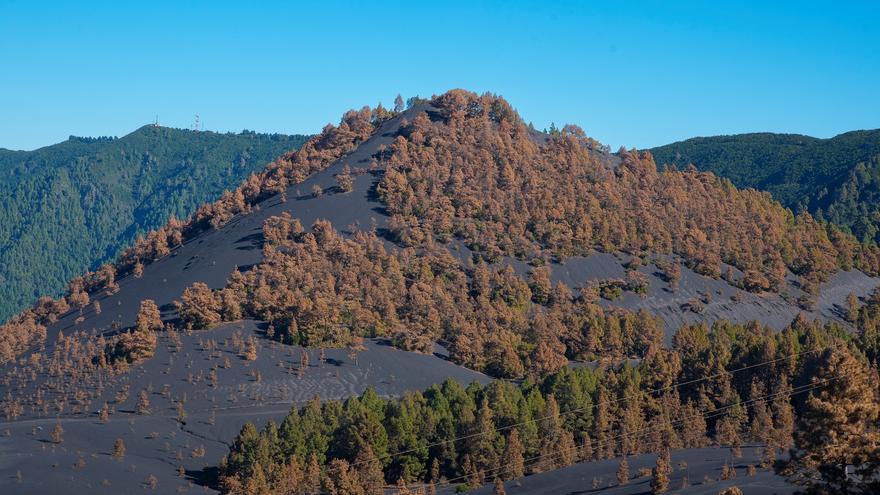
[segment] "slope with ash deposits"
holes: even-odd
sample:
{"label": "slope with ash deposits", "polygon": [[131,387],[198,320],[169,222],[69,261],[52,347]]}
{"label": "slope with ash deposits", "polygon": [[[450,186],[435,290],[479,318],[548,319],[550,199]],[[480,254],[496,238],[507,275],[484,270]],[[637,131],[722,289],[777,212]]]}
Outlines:
{"label": "slope with ash deposits", "polygon": [[[280,344],[264,338],[265,326],[249,321],[221,325],[209,331],[162,335],[155,356],[127,373],[105,375],[80,389],[96,393],[89,410],[73,414],[66,412],[43,417],[27,412],[14,421],[0,421],[0,430],[9,432],[0,438],[0,483],[3,493],[139,493],[153,475],[161,493],[195,489],[193,483],[204,483],[202,470],[215,464],[227,451],[229,442],[248,420],[261,426],[271,419],[279,423],[288,413],[291,403],[302,404],[317,397],[323,400],[343,400],[372,388],[380,396],[396,396],[451,379],[467,384],[473,381],[487,383],[488,377],[454,365],[439,355],[422,355],[394,349],[381,340],[368,340],[363,350],[353,354],[340,348],[321,351]],[[253,338],[256,360],[248,360],[241,354],[243,344]],[[114,443],[121,438],[127,452],[122,458],[113,458]],[[63,442],[55,444],[50,435],[57,424],[63,428]],[[17,393],[31,393],[35,384],[28,382]],[[107,403],[108,417],[102,420],[100,411]],[[148,400],[139,411],[142,393]],[[18,472],[22,473],[22,482],[15,481]]]}
{"label": "slope with ash deposits", "polygon": [[[223,287],[230,273],[237,267],[244,271],[262,260],[262,225],[266,219],[287,212],[307,227],[317,219],[325,219],[344,232],[353,229],[387,231],[399,237],[400,225],[388,226],[387,203],[381,201],[374,190],[384,178],[381,169],[353,176],[353,192],[340,192],[334,177],[345,168],[367,168],[375,155],[398,140],[402,121],[411,122],[426,109],[435,121],[441,121],[438,109],[423,105],[384,122],[371,137],[346,156],[301,183],[288,187],[285,202],[277,194],[259,202],[249,214],[238,215],[218,229],[205,231],[172,251],[170,255],[148,264],[141,277],[126,276],[118,280],[120,290],[113,294],[96,293],[91,298],[100,302],[103,311],[98,315],[90,305],[81,312],[70,311],[48,327],[47,342],[52,343],[60,330],[68,334],[75,331],[104,332],[133,326],[140,301],[151,298],[159,305],[166,320],[177,316],[171,303],[179,298],[185,288],[196,282],[203,282],[213,289]],[[708,321],[721,318],[736,321],[758,320],[779,329],[800,310],[794,302],[800,293],[799,286],[789,276],[783,290],[785,297],[771,293],[753,294],[740,290],[727,282],[697,273],[685,266],[681,267],[681,280],[674,291],[654,264],[637,268],[648,277],[647,292],[641,296],[625,290],[619,300],[602,300],[603,305],[651,309],[663,318],[667,328],[672,330],[683,322]],[[562,259],[547,259],[553,282],[562,282],[575,290],[604,280],[624,278],[632,256],[614,256],[594,252],[585,256],[577,255]],[[853,272],[848,275],[835,275],[823,283],[813,315],[843,323],[840,310],[848,293],[863,297],[879,283],[876,279]],[[468,263],[485,251],[475,253],[458,242],[450,244],[450,252]],[[523,275],[534,267],[513,257],[502,257]],[[693,311],[692,299],[701,299],[702,311]],[[743,273],[733,267],[734,280],[742,279]],[[316,196],[311,192],[316,186],[323,193]]]}
{"label": "slope with ash deposits", "polygon": [[[728,449],[716,447],[673,451],[671,455],[673,471],[669,478],[669,492],[684,495],[716,495],[731,486],[739,487],[745,495],[786,495],[796,493],[798,488],[770,470],[760,467],[760,456],[755,454],[755,450],[760,451],[760,446],[750,447],[744,449],[742,458],[733,458]],[[581,463],[547,473],[541,473],[518,480],[505,483],[505,492],[511,495],[578,495],[588,493],[596,493],[620,495],[633,495],[651,493],[650,483],[651,475],[643,473],[654,467],[656,455],[647,454],[628,457],[631,478],[622,486],[617,479],[617,472],[621,458]],[[493,493],[493,483],[467,492],[476,495],[488,495]],[[735,478],[723,479],[721,470],[726,463],[737,472]],[[445,487],[437,493],[455,493],[454,489]],[[755,474],[748,474],[749,465],[757,468]]]}
{"label": "slope with ash deposits", "polygon": [[[187,329],[174,304],[189,286],[201,281],[214,290],[226,287],[232,271],[258,275],[273,263],[303,271],[296,258],[284,255],[299,246],[342,266],[333,256],[354,254],[367,242],[385,247],[368,253],[390,272],[399,260],[458,261],[399,282],[407,294],[382,316],[404,324],[391,330],[406,334],[413,321],[440,333],[424,333],[429,342],[452,341],[451,360],[471,364],[461,352],[482,353],[460,338],[456,320],[432,313],[404,314],[430,292],[454,291],[459,313],[495,354],[495,333],[516,332],[517,344],[501,350],[530,366],[549,355],[572,359],[596,350],[559,349],[549,329],[550,317],[577,317],[599,306],[605,319],[632,322],[632,313],[613,308],[642,309],[662,319],[667,338],[682,323],[756,320],[779,330],[800,311],[794,301],[808,289],[816,299],[812,316],[845,324],[843,309],[848,294],[865,297],[880,281],[852,268],[854,264],[870,269],[875,252],[829,233],[806,216],[796,219],[765,197],[740,194],[709,176],[657,176],[644,156],[628,152],[611,159],[575,129],[543,141],[519,129],[504,102],[467,97],[462,111],[457,93],[379,121],[371,136],[345,155],[278,194],[268,194],[212,228],[203,229],[166,255],[116,280],[118,290],[96,290],[82,311],[70,310],[48,325],[46,343],[3,367],[2,393],[11,436],[0,438],[0,446],[17,460],[0,466],[7,484],[24,492],[70,482],[83,492],[147,482],[151,474],[163,488],[204,481],[200,469],[215,465],[243,421],[276,417],[313,394],[343,399],[372,386],[382,395],[396,395],[446,379],[487,382],[489,378],[434,356],[404,353],[370,340],[362,351],[354,339],[339,339],[351,344],[352,356],[342,350],[327,351],[327,362],[309,366],[301,379],[302,349],[263,338],[300,335],[292,322],[305,311],[310,286],[272,287],[276,296],[288,290],[307,295],[277,307],[256,307],[254,293],[269,286],[259,276],[239,288],[248,313],[260,313],[265,322],[228,323],[205,331]],[[652,199],[671,211],[682,197],[662,193],[661,182],[698,189],[707,202],[715,192],[737,204],[758,203],[743,217],[732,216],[718,221],[695,206],[664,238],[663,225],[637,218],[652,205],[621,203],[622,186],[651,185]],[[160,333],[156,355],[143,361],[99,368],[108,355],[103,344],[136,327],[141,300],[154,299],[171,331]],[[781,230],[766,233],[766,244],[738,256],[732,243],[752,234],[723,232],[739,218]],[[307,229],[267,247],[264,222],[287,212]],[[356,334],[359,318],[341,310],[342,316],[325,324],[333,332]],[[324,246],[309,228],[318,220],[328,220],[339,232]],[[553,208],[554,193],[568,181],[568,191],[602,198],[586,204],[560,194],[560,208]],[[129,447],[124,465],[109,458],[113,437],[122,438]],[[65,443],[53,444],[47,436],[56,416],[67,433]],[[490,328],[473,326],[481,310],[508,322]],[[35,475],[53,463],[43,458],[43,447],[58,459],[58,471],[45,479]],[[654,349],[653,335],[628,335],[631,345]],[[376,309],[373,302],[341,299],[344,309]],[[447,145],[457,139],[478,146],[455,155]],[[147,394],[152,414],[137,414],[142,390]],[[527,159],[503,155],[509,138]],[[626,211],[619,217],[597,218],[614,204]],[[517,203],[517,190],[548,209]],[[525,369],[492,370],[503,376],[523,377]],[[105,402],[116,411],[101,423],[99,410]],[[573,178],[553,168],[553,159],[560,157]],[[486,280],[508,283],[486,288],[477,272],[486,269]],[[332,287],[335,273],[312,273]],[[490,119],[467,128],[455,119]],[[499,144],[498,154],[479,148],[480,142]],[[544,167],[545,176],[529,176],[531,165]],[[89,443],[107,427],[103,445]],[[15,471],[22,471],[22,485],[13,485]],[[564,287],[551,287],[558,281],[575,290],[572,298]],[[620,324],[632,332],[652,327]],[[776,246],[785,253],[763,260]],[[351,298],[358,286],[337,291]]]}

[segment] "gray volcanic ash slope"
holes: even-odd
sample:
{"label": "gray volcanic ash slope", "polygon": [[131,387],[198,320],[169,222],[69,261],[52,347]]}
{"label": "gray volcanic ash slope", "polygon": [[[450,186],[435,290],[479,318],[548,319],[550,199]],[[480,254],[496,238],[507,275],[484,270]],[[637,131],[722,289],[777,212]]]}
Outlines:
{"label": "gray volcanic ash slope", "polygon": [[[398,131],[401,122],[431,108],[422,104],[388,121],[354,151],[323,170],[287,190],[287,202],[275,195],[259,203],[250,214],[238,216],[219,229],[206,231],[173,251],[170,255],[148,265],[141,278],[127,277],[119,280],[120,289],[116,294],[95,296],[103,308],[102,314],[90,313],[91,308],[86,309],[84,321],[77,324],[78,312],[69,312],[48,328],[47,342],[52,342],[59,331],[70,333],[81,330],[92,332],[108,331],[111,326],[126,328],[133,326],[140,301],[153,298],[162,310],[164,319],[174,319],[176,315],[171,303],[179,298],[184,289],[196,282],[203,282],[212,288],[221,288],[234,268],[244,270],[261,261],[262,226],[265,219],[287,212],[307,227],[317,219],[326,219],[338,228],[384,229],[388,219],[374,192],[379,173],[354,176],[354,190],[350,193],[337,195],[334,177],[345,167],[365,167],[381,147],[390,145]],[[686,322],[710,322],[718,318],[741,322],[756,320],[779,329],[801,311],[792,301],[800,294],[795,284],[789,284],[789,302],[777,295],[756,295],[743,292],[724,281],[702,276],[682,266],[682,280],[674,292],[657,274],[656,266],[651,265],[638,269],[651,278],[649,293],[644,297],[626,292],[620,301],[603,301],[604,305],[650,309],[663,319],[669,331]],[[625,257],[597,253],[588,257],[571,257],[560,263],[551,263],[553,282],[561,281],[574,288],[581,287],[593,281],[624,276]],[[839,272],[823,285],[813,316],[844,323],[840,313],[849,292],[862,298],[880,284],[880,278],[866,276],[859,271]],[[682,307],[688,300],[709,294],[703,313],[696,313]],[[453,249],[461,259],[471,258],[471,252],[456,242]],[[504,259],[523,274],[530,268],[525,263],[512,259]],[[315,197],[309,192],[316,185],[328,193]]]}
{"label": "gray volcanic ash slope", "polygon": [[[203,470],[227,453],[228,443],[248,420],[262,427],[269,418],[279,423],[288,413],[292,403],[302,404],[316,397],[324,399],[344,399],[372,388],[381,396],[398,396],[407,391],[416,391],[446,380],[489,382],[487,376],[458,367],[441,358],[397,350],[380,341],[366,341],[366,349],[352,356],[342,349],[328,349],[322,362],[318,350],[285,345],[263,338],[257,339],[257,361],[244,360],[231,343],[263,330],[253,320],[221,325],[211,330],[180,335],[180,341],[173,343],[164,335],[154,357],[121,376],[109,377],[93,411],[42,418],[26,414],[14,421],[0,421],[0,429],[8,433],[0,438],[0,483],[3,493],[140,493],[153,475],[160,492],[204,490],[193,485],[200,481]],[[141,393],[147,392],[149,414],[136,414]],[[51,432],[58,424],[63,428],[63,442],[57,445],[51,442]],[[112,456],[116,438],[124,442],[126,453],[121,459]],[[112,404],[113,411],[106,421],[100,419],[99,409],[103,403]],[[309,355],[308,364],[300,371],[304,351]],[[180,421],[181,407],[187,417]]]}
{"label": "gray volcanic ash slope", "polygon": [[[378,341],[368,341],[365,350],[351,356],[344,350],[328,350],[323,363],[313,349],[303,377],[297,376],[303,349],[267,340],[262,322],[245,321],[224,324],[205,331],[182,332],[175,338],[162,333],[156,356],[125,371],[100,376],[86,387],[91,394],[79,398],[81,407],[47,408],[45,415],[28,408],[0,426],[9,434],[0,438],[0,485],[5,493],[43,493],[60,490],[70,493],[134,493],[155,482],[162,491],[203,489],[192,484],[201,482],[201,469],[215,465],[245,420],[260,423],[285,416],[291,406],[315,397],[343,399],[361,393],[370,385],[382,396],[397,396],[450,378],[465,383],[490,381],[485,375],[454,365],[439,355],[423,355],[396,350]],[[375,192],[381,170],[354,176],[353,191],[342,194],[337,190],[335,176],[346,167],[367,167],[374,156],[394,141],[404,120],[435,109],[424,103],[382,123],[372,136],[350,153],[286,191],[286,201],[278,194],[258,202],[251,213],[237,216],[218,229],[207,230],[146,267],[141,277],[128,276],[119,280],[119,290],[112,294],[92,294],[104,309],[98,315],[90,305],[81,316],[72,310],[49,326],[45,347],[31,351],[52,354],[63,332],[67,346],[74,335],[111,334],[134,327],[141,300],[154,299],[167,323],[178,319],[174,303],[191,284],[202,281],[212,288],[222,288],[235,267],[246,271],[263,259],[263,222],[286,211],[309,227],[316,219],[326,219],[344,232],[351,228],[385,230],[389,219]],[[648,310],[661,318],[668,334],[682,324],[723,319],[742,322],[755,320],[780,329],[801,311],[790,300],[799,293],[795,283],[788,288],[793,297],[749,294],[724,281],[706,277],[683,267],[680,285],[674,290],[658,274],[654,264],[638,268],[652,281],[644,296],[626,292],[617,300],[602,300],[601,305]],[[598,280],[623,277],[625,258],[598,253],[551,263],[551,278],[576,288]],[[838,273],[823,285],[813,316],[847,325],[841,315],[848,293],[864,297],[880,284],[880,280],[852,271]],[[49,370],[24,371],[14,362],[4,366],[0,395],[22,397],[40,390],[43,403],[54,404],[54,389]],[[557,493],[568,480],[607,476],[607,462],[576,465],[561,472],[532,477],[511,493]],[[679,452],[700,478],[719,466],[709,457],[724,455],[719,450]],[[243,359],[235,342],[255,340],[257,360]],[[766,484],[787,491],[780,480],[765,472],[749,483]],[[471,251],[454,240],[449,247],[463,262],[473,258]],[[116,437],[124,440],[127,454],[120,460],[111,455]],[[136,414],[141,392],[146,390],[151,415]],[[64,443],[50,442],[50,431],[58,424],[64,429]],[[114,410],[106,421],[99,419],[99,410],[106,401]],[[502,258],[523,274],[529,269],[522,261]],[[688,304],[695,298],[703,299],[701,312]],[[622,493],[636,493],[645,484],[635,483]],[[650,463],[649,456],[633,462]],[[681,493],[704,493],[696,488]],[[316,186],[323,194],[310,193]]]}
{"label": "gray volcanic ash slope", "polygon": [[[761,468],[752,476],[745,475],[749,466],[760,464],[760,459],[751,448],[744,448],[743,458],[733,459],[728,449],[710,447],[706,448],[672,451],[671,458],[674,469],[670,476],[669,493],[684,495],[714,495],[731,486],[736,486],[749,495],[786,495],[795,493],[798,487],[786,483],[783,478]],[[581,463],[546,473],[541,473],[505,483],[505,489],[508,494],[549,495],[580,495],[591,494],[638,495],[651,493],[650,475],[639,475],[638,471],[653,468],[656,458],[654,453],[628,457],[631,477],[627,484],[621,486],[617,480],[617,471],[621,458]],[[737,477],[725,480],[721,479],[721,470],[725,463],[737,471]],[[477,495],[488,495],[493,493],[493,485],[489,484],[468,492]],[[455,493],[450,489],[442,489],[437,493]]]}

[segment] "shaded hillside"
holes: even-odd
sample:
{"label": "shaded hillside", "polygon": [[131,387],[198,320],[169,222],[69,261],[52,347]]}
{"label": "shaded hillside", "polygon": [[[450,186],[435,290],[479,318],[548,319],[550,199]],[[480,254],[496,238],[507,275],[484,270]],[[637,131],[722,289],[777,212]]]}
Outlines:
{"label": "shaded hillside", "polygon": [[[771,470],[759,469],[751,475],[748,466],[759,466],[761,461],[755,453],[759,449],[743,447],[743,458],[735,459],[728,450],[720,446],[671,452],[671,458],[674,469],[670,474],[669,493],[680,495],[717,495],[727,488],[735,486],[747,495],[787,495],[797,493],[798,487],[789,483]],[[651,493],[651,478],[649,474],[655,463],[656,455],[650,454],[628,457],[631,479],[623,486],[618,482],[617,473],[621,458],[578,463],[568,467],[505,483],[505,492],[510,495],[549,495],[554,494],[577,495],[590,494],[615,495],[645,495]],[[490,483],[466,493],[477,495],[493,495],[494,485]],[[723,479],[721,471],[725,465],[729,465],[738,473],[737,477]],[[438,490],[439,495],[457,493],[452,488]]]}
{"label": "shaded hillside", "polygon": [[695,138],[651,149],[657,164],[673,164],[681,168],[692,163],[700,170],[709,171],[729,179],[739,187],[750,187],[769,192],[784,205],[794,210],[806,209],[820,219],[824,219],[848,229],[862,241],[880,242],[880,130],[848,132],[829,139],[819,139],[801,135],[762,133]]}
{"label": "shaded hillside", "polygon": [[113,257],[142,233],[162,226],[172,214],[185,219],[202,203],[215,199],[223,190],[234,187],[252,172],[261,169],[274,157],[304,143],[306,136],[267,135],[249,132],[224,134],[145,126],[121,138],[72,138],[62,143],[28,152],[0,150],[0,194],[4,199],[0,205],[0,321],[43,295],[57,294],[71,278]]}

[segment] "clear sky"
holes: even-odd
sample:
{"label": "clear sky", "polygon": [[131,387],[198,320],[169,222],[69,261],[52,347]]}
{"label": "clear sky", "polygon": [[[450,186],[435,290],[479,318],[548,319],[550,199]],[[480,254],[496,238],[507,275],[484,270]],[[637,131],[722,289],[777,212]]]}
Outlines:
{"label": "clear sky", "polygon": [[695,136],[758,131],[791,132],[827,137],[852,129],[880,128],[880,2],[604,2],[428,1],[375,2],[163,1],[55,2],[32,0],[0,0],[0,148],[32,149],[66,139],[68,135],[123,135],[159,117],[160,124],[188,128],[198,113],[206,129],[222,131],[250,130],[291,133],[313,133],[348,109],[382,101],[388,107],[396,94],[429,96],[456,87],[502,94],[536,127],[575,122],[600,141],[616,146],[648,147]]}

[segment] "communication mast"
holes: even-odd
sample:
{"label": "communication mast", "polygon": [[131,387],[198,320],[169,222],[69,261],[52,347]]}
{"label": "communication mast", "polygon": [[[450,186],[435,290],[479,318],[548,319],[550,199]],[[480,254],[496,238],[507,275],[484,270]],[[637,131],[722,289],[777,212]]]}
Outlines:
{"label": "communication mast", "polygon": [[194,122],[191,128],[192,130],[196,131],[200,131],[200,119],[198,113],[197,115],[196,113]]}

